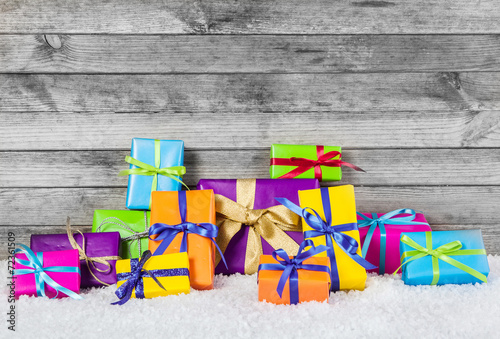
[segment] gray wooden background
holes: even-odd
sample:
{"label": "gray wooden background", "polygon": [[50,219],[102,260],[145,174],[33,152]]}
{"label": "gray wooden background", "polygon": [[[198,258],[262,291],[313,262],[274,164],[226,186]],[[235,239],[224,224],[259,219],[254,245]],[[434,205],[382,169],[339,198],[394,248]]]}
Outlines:
{"label": "gray wooden background", "polygon": [[[94,209],[124,209],[127,179],[116,174],[127,166],[123,159],[129,150],[132,137],[183,139],[186,146],[187,183],[193,187],[200,178],[268,177],[269,146],[273,143],[343,145],[345,159],[369,171],[367,175],[346,169],[341,184],[355,184],[358,210],[384,212],[407,207],[424,211],[434,230],[482,228],[489,253],[500,253],[499,203],[500,199],[500,13],[497,1],[442,0],[382,1],[273,0],[208,0],[149,0],[69,1],[7,0],[0,3],[0,227],[2,236],[14,231],[17,241],[28,243],[30,233],[62,232],[67,214],[83,230],[89,230]],[[0,258],[6,258],[6,244],[0,247]]]}

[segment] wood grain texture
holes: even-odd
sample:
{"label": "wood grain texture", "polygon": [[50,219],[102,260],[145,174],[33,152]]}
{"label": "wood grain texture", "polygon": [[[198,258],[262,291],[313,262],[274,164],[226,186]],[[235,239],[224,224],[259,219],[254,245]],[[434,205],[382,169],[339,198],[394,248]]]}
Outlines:
{"label": "wood grain texture", "polygon": [[[432,224],[451,224],[464,225],[468,224],[483,225],[498,225],[498,207],[500,203],[500,186],[464,186],[416,187],[412,186],[404,187],[376,187],[360,186],[355,188],[357,209],[361,212],[387,212],[401,208],[411,208],[422,211],[426,214],[428,221]],[[0,189],[0,214],[8,216],[0,222],[1,226],[44,225],[63,225],[68,214],[71,218],[74,225],[91,225],[94,209],[125,209],[126,188],[71,188],[8,188]]]}
{"label": "wood grain texture", "polygon": [[487,111],[475,112],[466,110],[451,112],[372,112],[255,112],[251,111],[234,113],[222,112],[191,113],[187,112],[127,113],[55,113],[51,112],[33,113],[2,113],[0,127],[0,150],[98,150],[129,149],[131,137],[136,137],[185,140],[186,148],[202,150],[213,149],[228,149],[269,148],[272,143],[326,145],[339,145],[351,148],[436,148],[487,147],[498,148],[500,144],[500,111]]}
{"label": "wood grain texture", "polygon": [[[440,185],[500,185],[500,149],[445,149],[387,150],[382,149],[364,150],[347,149],[343,153],[343,160],[356,164],[368,172],[366,174],[344,167],[342,183],[377,186],[413,185],[417,186]],[[124,160],[129,151],[45,151],[36,152],[0,152],[0,187],[126,187],[128,178],[116,176],[119,171],[128,168]],[[195,186],[200,178],[246,178],[250,177],[265,178],[269,177],[269,149],[247,150],[207,150],[201,151],[189,150],[185,152],[185,164],[187,172],[183,179],[187,185]],[[323,182],[324,185],[338,183]]]}
{"label": "wood grain texture", "polygon": [[135,33],[233,33],[244,34],[248,33],[313,34],[321,33],[342,34],[376,33],[380,34],[399,33],[500,33],[500,14],[497,1],[485,0],[478,2],[471,2],[466,0],[378,1],[342,1],[312,0],[308,1],[290,0],[259,1],[251,0],[234,1],[220,0],[201,1],[195,0],[150,1],[132,0],[128,1],[112,0],[104,2],[96,0],[80,0],[77,6],[71,2],[59,0],[41,2],[36,0],[6,0],[0,6],[0,11],[3,16],[0,22],[0,32],[7,33]]}
{"label": "wood grain texture", "polygon": [[459,110],[476,111],[500,109],[500,72],[475,72],[469,73],[440,72],[436,73],[302,74],[199,74],[131,75],[127,74],[99,75],[5,74],[0,76],[0,111],[7,112],[160,112],[197,114],[201,112],[205,113],[294,112],[323,112],[342,111],[365,112],[418,111],[455,112]]}
{"label": "wood grain texture", "polygon": [[252,36],[230,35],[226,36],[166,35],[141,36],[130,35],[0,35],[0,72],[7,73],[238,73],[277,73],[306,72],[310,73],[357,72],[387,72],[500,71],[500,35],[331,35],[293,36],[276,35]]}

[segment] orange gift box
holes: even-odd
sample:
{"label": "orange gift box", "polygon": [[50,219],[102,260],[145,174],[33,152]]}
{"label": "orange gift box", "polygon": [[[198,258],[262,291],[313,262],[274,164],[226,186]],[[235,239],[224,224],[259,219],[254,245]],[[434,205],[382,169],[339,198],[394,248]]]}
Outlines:
{"label": "orange gift box", "polygon": [[[330,276],[329,272],[321,272],[302,269],[297,269],[298,281],[299,303],[304,302],[313,301],[324,302],[329,300],[330,286]],[[277,291],[278,283],[284,271],[274,270],[259,270],[258,277],[258,293],[259,301],[265,301],[277,304],[290,304],[290,297],[289,278],[286,282],[281,299]],[[330,267],[330,262],[328,257],[312,257],[301,262],[306,265],[318,265]],[[278,261],[274,259],[272,255],[261,255],[260,260],[260,265],[265,264],[277,264]]]}
{"label": "orange gift box", "polygon": [[[204,237],[197,234],[187,233],[187,251],[189,259],[190,283],[194,289],[203,290],[212,289],[213,285],[215,265],[215,245],[211,238]],[[202,223],[216,224],[216,218],[214,194],[212,190],[192,190],[190,191],[180,191],[186,194],[186,222],[197,224]],[[152,191],[151,216],[151,225],[158,223],[173,225],[177,225],[182,222],[179,207],[179,191]],[[163,253],[155,253],[161,242],[152,240],[159,236],[155,234],[150,236],[148,248],[155,255],[167,254],[180,252],[182,238],[184,235],[181,231],[175,237]]]}

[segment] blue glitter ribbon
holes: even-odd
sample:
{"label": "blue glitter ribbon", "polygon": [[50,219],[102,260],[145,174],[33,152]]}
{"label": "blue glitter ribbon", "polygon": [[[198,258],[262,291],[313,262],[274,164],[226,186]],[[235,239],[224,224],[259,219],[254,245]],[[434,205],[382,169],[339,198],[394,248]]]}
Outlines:
{"label": "blue glitter ribbon", "polygon": [[80,267],[66,266],[57,266],[43,267],[44,261],[43,256],[43,252],[37,252],[36,254],[28,247],[22,244],[15,244],[21,248],[15,248],[15,254],[20,253],[24,253],[28,260],[16,258],[16,262],[24,266],[28,266],[30,268],[16,269],[14,271],[14,276],[29,274],[34,274],[35,277],[36,291],[38,297],[46,297],[45,288],[45,284],[51,287],[56,291],[56,296],[50,299],[56,298],[59,294],[61,292],[74,299],[84,299],[80,295],[62,286],[53,280],[46,272],[71,273],[77,273],[81,275]]}
{"label": "blue glitter ribbon", "polygon": [[[281,299],[286,282],[289,280],[289,284],[290,304],[295,304],[299,303],[298,270],[301,269],[305,270],[330,273],[330,269],[328,266],[318,265],[302,264],[303,261],[312,257],[317,254],[327,250],[327,247],[322,245],[315,247],[313,242],[310,240],[305,240],[300,246],[297,255],[290,259],[289,255],[282,249],[275,250],[272,254],[273,257],[279,264],[270,263],[259,265],[259,271],[262,270],[283,271],[277,286],[277,292]],[[304,252],[303,253],[304,248],[308,246],[312,248]]]}

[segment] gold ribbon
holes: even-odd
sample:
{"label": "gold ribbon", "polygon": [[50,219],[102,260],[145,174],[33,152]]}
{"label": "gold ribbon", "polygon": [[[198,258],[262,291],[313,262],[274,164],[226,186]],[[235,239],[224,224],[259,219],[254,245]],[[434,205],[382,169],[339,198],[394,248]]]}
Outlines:
{"label": "gold ribbon", "polygon": [[[111,264],[107,261],[112,260],[121,260],[121,257],[117,256],[112,256],[90,257],[86,255],[85,248],[85,238],[82,232],[79,230],[75,231],[82,235],[82,244],[81,248],[76,241],[73,235],[71,228],[70,222],[70,218],[68,215],[67,220],[66,228],[69,241],[73,249],[77,249],[79,253],[79,260],[85,260],[92,276],[100,283],[106,286],[110,286],[110,284],[104,282],[99,279],[93,272],[92,268],[97,271],[103,273],[111,271]],[[96,267],[95,264],[96,262],[107,266],[107,269],[102,270]]]}
{"label": "gold ribbon", "polygon": [[[299,245],[283,231],[301,231],[300,217],[282,205],[275,206],[265,209],[253,209],[255,196],[256,179],[238,179],[236,188],[237,196],[236,202],[218,194],[215,195],[215,200],[217,216],[217,224],[219,231],[217,238],[217,242],[223,254],[232,238],[244,225],[250,226],[248,235],[244,270],[246,274],[252,274],[257,272],[260,258],[263,253],[261,237],[265,239],[274,249],[282,249],[289,253],[298,253]],[[218,252],[216,254],[216,264],[218,264],[221,258]]]}

